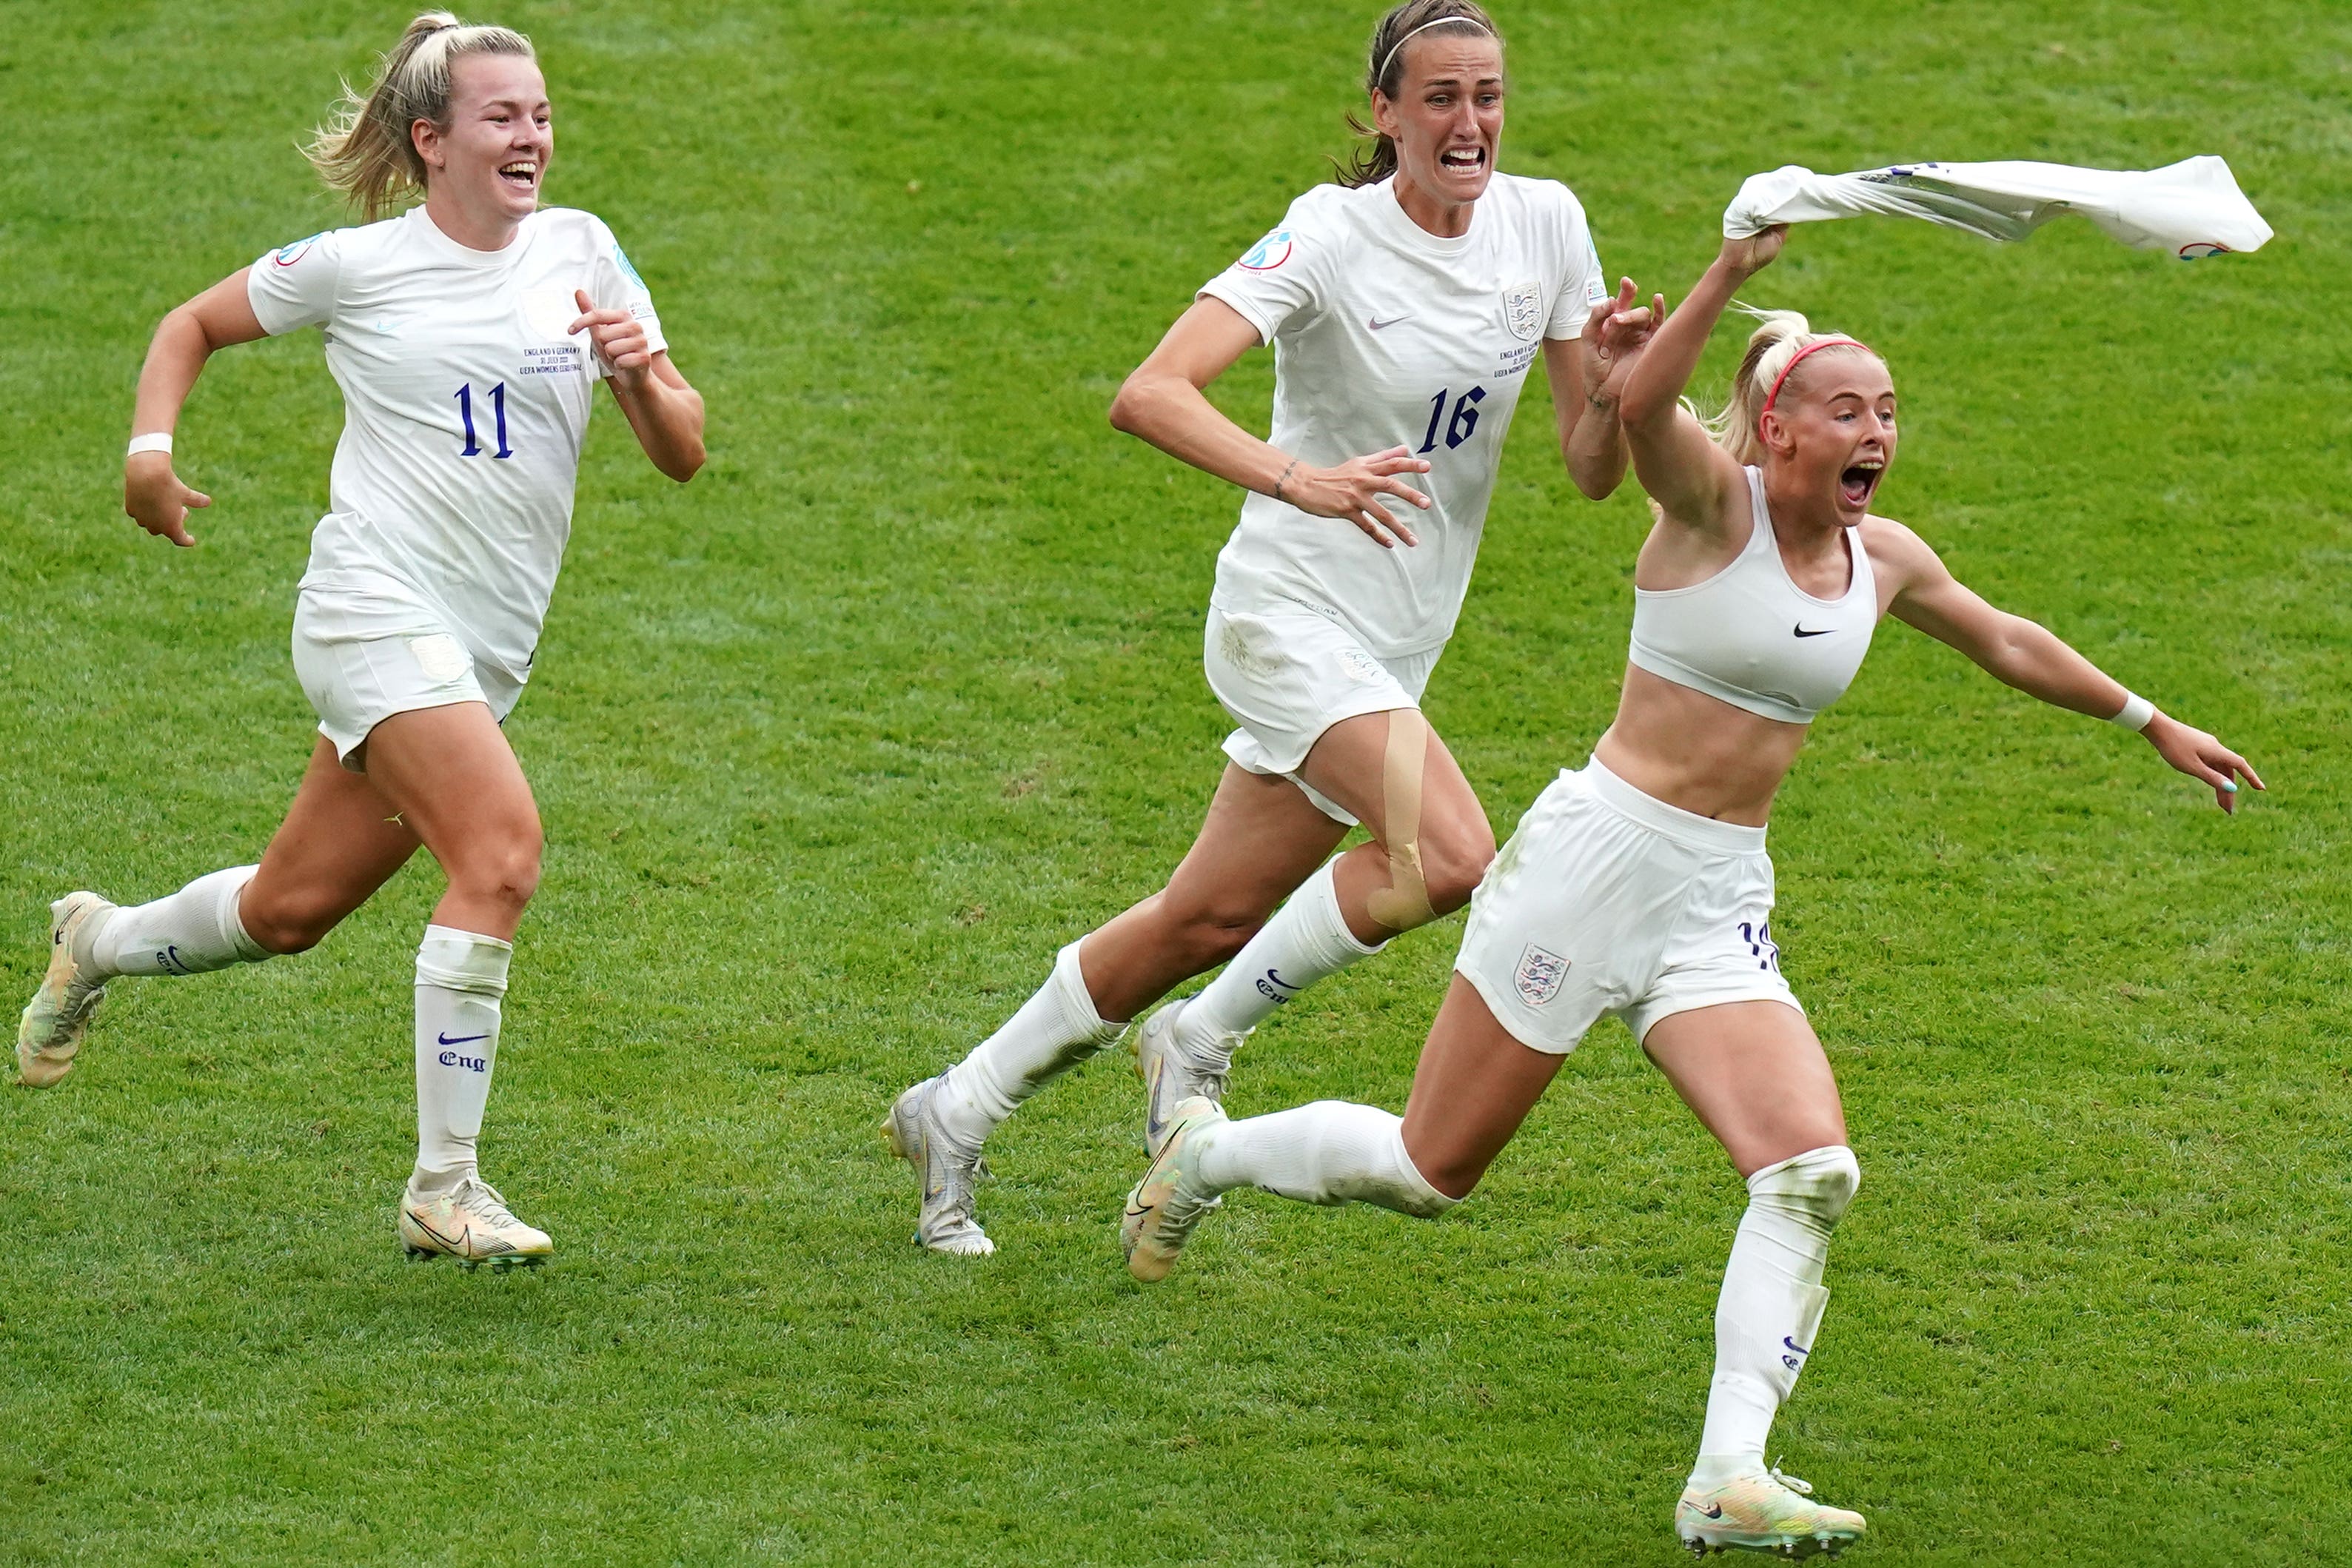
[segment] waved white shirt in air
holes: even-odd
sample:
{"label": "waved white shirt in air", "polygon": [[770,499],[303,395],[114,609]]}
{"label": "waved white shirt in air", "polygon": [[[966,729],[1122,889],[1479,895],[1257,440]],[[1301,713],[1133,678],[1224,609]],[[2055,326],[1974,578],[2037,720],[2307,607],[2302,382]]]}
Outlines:
{"label": "waved white shirt in air", "polygon": [[1573,338],[1607,291],[1580,204],[1559,183],[1496,174],[1461,238],[1439,239],[1404,214],[1388,181],[1355,189],[1323,184],[1296,200],[1280,226],[1200,292],[1233,306],[1275,347],[1276,374],[1270,443],[1310,466],[1325,467],[1401,444],[1432,463],[1430,474],[1405,477],[1433,500],[1426,512],[1390,500],[1422,542],[1386,551],[1348,521],[1313,516],[1263,494],[1248,496],[1237,528],[1219,557],[1213,602],[1221,609],[1255,614],[1307,608],[1346,625],[1373,654],[1392,658],[1440,647],[1451,634],[1467,589],[1507,429],[1542,340]]}
{"label": "waved white shirt in air", "polygon": [[643,324],[653,351],[667,346],[649,293],[603,221],[583,211],[552,207],[531,215],[502,251],[473,251],[445,236],[419,206],[394,218],[299,240],[259,258],[249,272],[248,297],[261,326],[274,335],[318,324],[347,414],[331,468],[330,510],[316,527],[305,584],[363,591],[385,576],[441,611],[473,656],[525,679],[570,533],[578,462],[595,383],[604,373],[584,333],[567,335],[583,289],[598,306],[628,309]]}

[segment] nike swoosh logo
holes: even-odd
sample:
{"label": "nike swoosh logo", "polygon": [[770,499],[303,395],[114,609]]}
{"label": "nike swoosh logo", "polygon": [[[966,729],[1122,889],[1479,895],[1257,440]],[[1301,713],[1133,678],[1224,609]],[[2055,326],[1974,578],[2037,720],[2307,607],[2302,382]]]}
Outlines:
{"label": "nike swoosh logo", "polygon": [[1129,1206],[1125,1212],[1128,1218],[1139,1218],[1152,1212],[1158,1205],[1154,1205],[1139,1207]]}
{"label": "nike swoosh logo", "polygon": [[419,1229],[444,1246],[454,1250],[461,1247],[465,1239],[466,1232],[462,1227],[457,1237],[445,1237],[413,1209],[409,1216]]}
{"label": "nike swoosh logo", "polygon": [[1784,1336],[1783,1343],[1790,1350],[1801,1356],[1810,1354],[1807,1348],[1796,1344],[1792,1338]]}
{"label": "nike swoosh logo", "polygon": [[1795,625],[1794,635],[1800,638],[1803,638],[1827,635],[1836,628],[1823,628],[1810,631],[1802,627],[1801,621]]}
{"label": "nike swoosh logo", "polygon": [[452,1037],[442,1032],[438,1037],[438,1043],[445,1047],[484,1040],[489,1037],[488,1033],[478,1034],[474,1036]]}
{"label": "nike swoosh logo", "polygon": [[1375,332],[1410,318],[1410,312],[1383,321],[1376,317],[1368,318],[1368,326]]}
{"label": "nike swoosh logo", "polygon": [[1147,1086],[1147,1137],[1155,1142],[1159,1140],[1167,1124],[1157,1113],[1160,1081],[1164,1073],[1165,1066],[1164,1059],[1156,1060],[1153,1077]]}

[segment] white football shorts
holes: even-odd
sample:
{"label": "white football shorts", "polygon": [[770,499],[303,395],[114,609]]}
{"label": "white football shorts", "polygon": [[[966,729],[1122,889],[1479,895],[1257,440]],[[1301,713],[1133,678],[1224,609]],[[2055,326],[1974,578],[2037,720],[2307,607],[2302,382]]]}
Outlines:
{"label": "white football shorts", "polygon": [[393,714],[467,702],[484,702],[501,723],[518,702],[523,686],[496,666],[477,661],[440,612],[395,579],[373,574],[335,573],[326,581],[307,578],[298,595],[292,638],[293,661],[299,680],[320,719],[319,731],[331,742],[344,768],[363,773],[362,749],[373,727]]}
{"label": "white football shorts", "polygon": [[1563,772],[1530,807],[1477,888],[1456,965],[1511,1036],[1538,1051],[1567,1054],[1604,1013],[1621,1016],[1638,1039],[1671,1015],[1732,1002],[1767,1000],[1802,1009],[1781,973],[1769,925],[1775,887],[1763,829],[1715,821],[1660,802],[1616,776],[1594,758],[1581,772]]}
{"label": "white football shorts", "polygon": [[1354,826],[1355,816],[1307,784],[1296,773],[1323,732],[1343,720],[1377,711],[1416,709],[1443,648],[1383,660],[1366,649],[1346,627],[1302,606],[1296,613],[1265,614],[1210,609],[1204,635],[1204,670],[1213,694],[1240,726],[1223,744],[1227,757],[1249,773],[1289,777],[1318,809],[1340,823]]}

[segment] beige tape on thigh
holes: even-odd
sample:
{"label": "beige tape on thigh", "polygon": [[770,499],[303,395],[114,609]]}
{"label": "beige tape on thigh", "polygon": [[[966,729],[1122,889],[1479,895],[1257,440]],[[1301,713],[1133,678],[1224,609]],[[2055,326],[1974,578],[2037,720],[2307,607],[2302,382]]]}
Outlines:
{"label": "beige tape on thigh", "polygon": [[1418,840],[1423,793],[1423,779],[1429,731],[1424,718],[1415,710],[1393,710],[1387,714],[1389,723],[1384,762],[1384,830],[1381,837],[1389,858],[1391,887],[1373,890],[1367,901],[1367,911],[1375,922],[1402,933],[1435,919],[1428,896]]}

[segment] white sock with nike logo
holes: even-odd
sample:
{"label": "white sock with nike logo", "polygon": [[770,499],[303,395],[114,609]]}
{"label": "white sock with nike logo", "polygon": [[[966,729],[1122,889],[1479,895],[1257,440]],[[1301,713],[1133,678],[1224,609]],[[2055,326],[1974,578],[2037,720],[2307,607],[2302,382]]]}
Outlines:
{"label": "white sock with nike logo", "polygon": [[1788,1399],[1812,1346],[1829,1293],[1822,1285],[1832,1231],[1853,1197],[1861,1174],[1852,1149],[1840,1145],[1814,1149],[1756,1172],[1747,1182],[1752,1199],[1739,1225],[1727,1265],[1716,1318],[1717,1360],[1692,1487],[1711,1488],[1764,1464],[1766,1441],[1778,1408]]}
{"label": "white sock with nike logo", "polygon": [[416,959],[415,1032],[419,1151],[411,1189],[420,1194],[449,1189],[476,1171],[476,1146],[490,1086],[513,944],[500,939],[437,925],[427,925]]}
{"label": "white sock with nike logo", "polygon": [[1185,1010],[1177,1025],[1177,1039],[1196,1066],[1221,1072],[1231,1065],[1226,1037],[1248,1033],[1292,996],[1381,949],[1358,941],[1342,917],[1333,879],[1336,859],[1318,868]]}
{"label": "white sock with nike logo", "polygon": [[238,912],[238,900],[258,868],[245,866],[222,869],[196,879],[176,892],[143,905],[114,909],[90,923],[87,951],[76,954],[97,976],[171,974],[184,975],[212,972],[272,956],[247,935]]}

